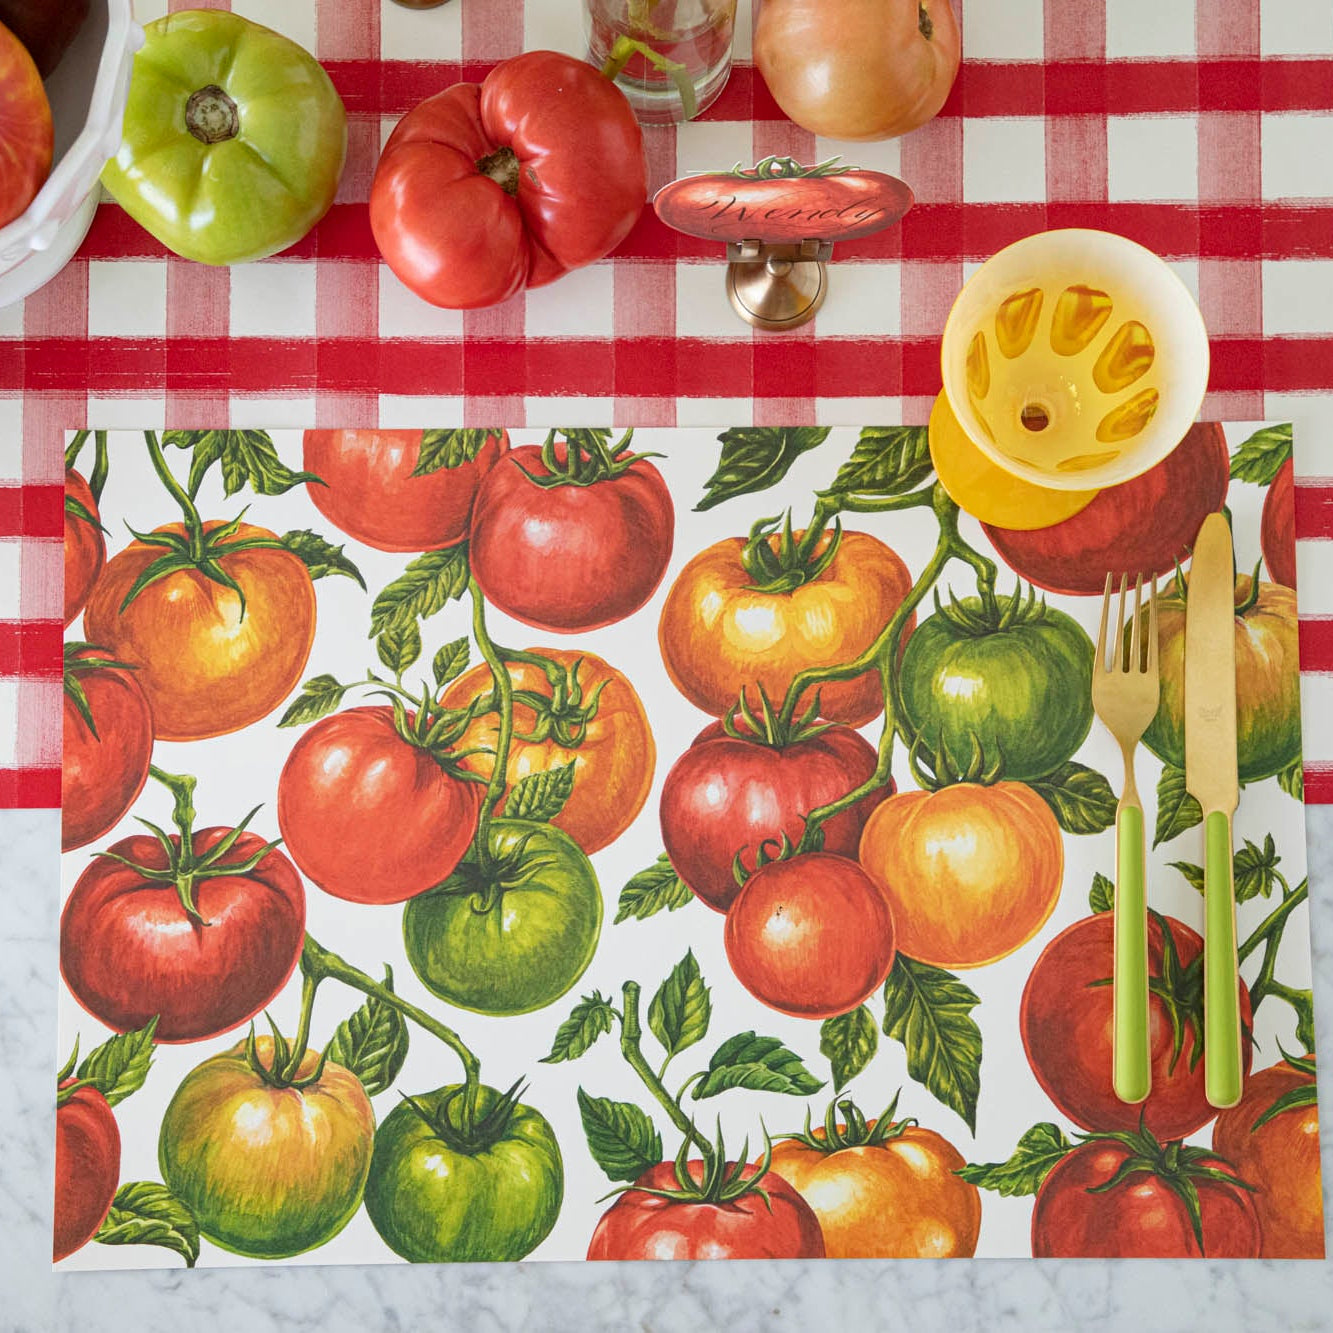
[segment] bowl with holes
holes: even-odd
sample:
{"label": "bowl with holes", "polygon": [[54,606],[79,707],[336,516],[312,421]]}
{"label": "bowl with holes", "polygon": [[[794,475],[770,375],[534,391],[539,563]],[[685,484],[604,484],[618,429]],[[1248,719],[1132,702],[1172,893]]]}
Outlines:
{"label": "bowl with holes", "polygon": [[1155,253],[1119,235],[1088,229],[1064,229],[1033,234],[1003,249],[982,265],[964,286],[946,321],[941,358],[944,391],[963,431],[980,452],[1013,476],[1049,489],[1089,491],[1126,482],[1160,462],[1182,440],[1202,405],[1210,371],[1207,333],[1195,299],[1169,265]]}
{"label": "bowl with holes", "polygon": [[51,174],[24,213],[0,230],[0,307],[21,300],[51,280],[71,259],[90,228],[100,195],[99,177],[104,165],[118,150],[134,54],[144,43],[143,29],[133,20],[131,0],[92,0],[86,19],[45,82],[54,124],[55,152]]}

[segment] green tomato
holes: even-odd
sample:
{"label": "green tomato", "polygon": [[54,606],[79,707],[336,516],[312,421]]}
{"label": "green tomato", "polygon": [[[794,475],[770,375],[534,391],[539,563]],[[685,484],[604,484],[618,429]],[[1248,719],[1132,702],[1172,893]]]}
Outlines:
{"label": "green tomato", "polygon": [[223,11],[186,11],[147,24],[147,42],[135,58],[121,147],[101,175],[106,188],[134,219],[177,255],[208,264],[223,265],[264,258],[297,243],[320,220],[333,202],[347,153],[346,114],[341,100],[323,67],[298,44],[242,17]]}
{"label": "green tomato", "polygon": [[551,825],[504,818],[489,824],[486,867],[472,853],[442,884],[408,901],[403,926],[407,957],[420,980],[434,995],[456,1006],[491,1015],[521,1014],[547,1006],[571,989],[591,961],[599,938],[603,908],[600,886],[589,858],[568,835]]}
{"label": "green tomato", "polygon": [[955,763],[964,767],[978,745],[986,766],[998,764],[1001,778],[1022,781],[1044,777],[1068,761],[1087,737],[1092,723],[1091,682],[1094,647],[1086,632],[1068,615],[1031,599],[1021,602],[1017,590],[1013,598],[986,605],[976,596],[941,607],[911,633],[901,660],[901,698],[908,721],[931,753],[944,749]]}
{"label": "green tomato", "polygon": [[377,1132],[365,1199],[367,1212],[378,1233],[397,1254],[412,1262],[514,1261],[526,1257],[550,1232],[560,1212],[564,1186],[563,1160],[551,1126],[540,1113],[485,1085],[479,1086],[476,1128],[470,1133],[459,1127],[463,1088],[454,1084],[400,1103],[387,1117]]}
{"label": "green tomato", "polygon": [[[376,1120],[362,1084],[347,1069],[327,1060],[318,1079],[306,1086],[273,1087],[250,1065],[244,1042],[199,1064],[182,1080],[163,1117],[157,1149],[164,1182],[190,1209],[206,1237],[223,1248],[252,1258],[283,1259],[317,1248],[339,1233],[359,1208],[370,1165]],[[256,1042],[260,1063],[269,1068],[273,1062],[273,1039],[261,1036]],[[311,1050],[303,1059],[296,1082],[311,1077],[320,1057]]]}

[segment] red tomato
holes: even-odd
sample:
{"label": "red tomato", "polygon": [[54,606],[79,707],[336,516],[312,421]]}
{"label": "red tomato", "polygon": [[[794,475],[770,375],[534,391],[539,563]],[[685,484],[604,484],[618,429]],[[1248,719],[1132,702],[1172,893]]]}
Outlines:
{"label": "red tomato", "polygon": [[759,1000],[791,1016],[822,1019],[846,1013],[868,998],[885,981],[895,958],[894,928],[889,906],[877,887],[854,860],[824,852],[803,854],[764,866],[746,881],[728,911],[724,932],[726,952],[736,978]]}
{"label": "red tomato", "polygon": [[[1037,1193],[1031,1230],[1033,1256],[1078,1258],[1199,1257],[1200,1252],[1185,1201],[1169,1179],[1147,1168],[1129,1175],[1106,1192],[1093,1192],[1108,1184],[1135,1152],[1125,1144],[1112,1140],[1094,1140],[1078,1146],[1051,1169]],[[1248,1191],[1242,1186],[1200,1174],[1187,1177],[1198,1195],[1204,1255],[1209,1258],[1258,1258],[1261,1229]],[[1208,1155],[1198,1159],[1197,1166],[1235,1179],[1235,1173],[1224,1159]]]}
{"label": "red tomato", "polygon": [[[105,563],[105,540],[99,524],[100,518],[97,504],[85,479],[76,471],[67,468],[65,475],[64,548],[64,622],[67,627],[78,615],[87,601]],[[91,521],[68,507],[71,500],[80,505],[91,517]]]}
{"label": "red tomato", "polygon": [[[103,1094],[93,1087],[82,1087],[56,1110],[55,1189],[53,1260],[57,1263],[89,1242],[104,1222],[119,1185],[121,1144],[117,1123]],[[59,1086],[66,1087],[74,1080],[67,1080]]]}
{"label": "red tomato", "polygon": [[0,24],[0,227],[22,215],[50,174],[54,147],[54,134],[51,110],[41,78],[33,59],[13,32]]}
{"label": "red tomato", "polygon": [[477,828],[484,788],[449,774],[428,751],[411,744],[397,733],[391,707],[357,707],[317,721],[297,742],[283,768],[278,785],[278,819],[286,849],[305,875],[333,896],[352,902],[385,904],[404,901],[445,880],[461,861]]}
{"label": "red tomato", "polygon": [[[1194,1061],[1199,1015],[1190,1016],[1187,1004],[1180,1010],[1184,1040],[1178,1057],[1173,1054],[1172,1026],[1166,1000],[1155,992],[1149,998],[1152,1091],[1146,1101],[1138,1105],[1121,1102],[1112,1090],[1112,996],[1113,918],[1109,911],[1075,922],[1048,944],[1030,973],[1020,1007],[1020,1029],[1029,1064],[1045,1092],[1064,1115],[1085,1129],[1103,1131],[1136,1129],[1142,1113],[1147,1129],[1159,1139],[1181,1139],[1193,1133],[1218,1114],[1205,1097],[1203,1060]],[[1188,967],[1202,952],[1201,936],[1174,918],[1165,918],[1180,970]],[[1149,977],[1155,982],[1163,978],[1165,940],[1157,918],[1149,917]],[[1250,1036],[1251,1005],[1247,988],[1240,983],[1244,1069],[1248,1072],[1253,1054]]]}
{"label": "red tomato", "polygon": [[647,199],[646,170],[641,129],[624,94],[586,62],[551,51],[532,51],[496,65],[481,84],[459,83],[421,103],[401,121],[384,148],[371,190],[370,221],[376,242],[393,273],[422,299],[451,309],[496,305],[527,287],[538,287],[610,253],[632,229]]}
{"label": "red tomato", "polygon": [[[662,1162],[649,1169],[599,1220],[588,1249],[588,1260],[687,1259],[824,1258],[825,1248],[819,1222],[808,1204],[784,1179],[770,1171],[759,1182],[764,1193],[749,1192],[727,1203],[695,1202],[660,1197],[646,1190],[678,1190],[674,1162]],[[703,1179],[703,1162],[696,1160],[687,1163],[688,1174],[697,1182]],[[758,1168],[746,1166],[743,1177],[752,1178]]]}
{"label": "red tomato", "polygon": [[[60,937],[61,972],[72,995],[98,1020],[118,1031],[135,1030],[160,1014],[155,1039],[171,1044],[220,1035],[253,1017],[282,989],[298,961],[304,941],[305,893],[299,876],[287,857],[274,848],[250,871],[199,878],[187,886],[201,921],[187,915],[179,882],[150,880],[133,868],[99,857],[81,874],[62,911]],[[165,852],[155,836],[136,835],[113,844],[111,852],[150,870],[167,869]],[[258,852],[266,840],[246,830],[218,862],[223,866],[242,863]],[[201,857],[232,831],[224,827],[196,831],[192,840],[196,857]]]}
{"label": "red tomato", "polygon": [[326,484],[307,483],[307,490],[317,509],[344,533],[376,549],[394,552],[416,552],[453,546],[467,538],[473,505],[480,482],[509,446],[507,432],[457,432],[475,437],[468,445],[459,445],[461,462],[420,476],[412,475],[419,462],[424,431],[376,430],[306,430],[303,441],[303,469],[319,476]]}
{"label": "red tomato", "polygon": [[[620,620],[642,607],[658,587],[672,553],[675,508],[662,476],[649,460],[640,459],[619,475],[584,484],[574,483],[542,487],[530,479],[550,476],[538,446],[524,446],[511,451],[487,476],[479,491],[473,516],[470,556],[473,574],[487,599],[506,614],[536,628],[565,633],[596,629]],[[564,450],[557,444],[557,460],[564,462]]]}
{"label": "red tomato", "polygon": [[1220,424],[1196,423],[1168,458],[1129,482],[1102,491],[1084,510],[1053,526],[1026,531],[985,526],[986,533],[1003,560],[1021,576],[1048,591],[1076,595],[1102,595],[1108,569],[1155,577],[1169,572],[1188,554],[1203,518],[1222,507],[1229,483],[1229,454]]}
{"label": "red tomato", "polygon": [[1266,494],[1261,521],[1261,547],[1266,566],[1273,581],[1294,589],[1296,585],[1295,510],[1293,461],[1289,458],[1281,467]]}
{"label": "red tomato", "polygon": [[[755,855],[763,841],[786,835],[794,845],[801,839],[806,813],[845,795],[873,775],[878,761],[875,749],[852,728],[834,724],[812,736],[775,748],[751,736],[731,737],[719,721],[706,727],[668,773],[662,792],[660,810],[662,837],[672,866],[697,897],[716,910],[725,912],[740,891],[733,873],[733,860],[739,852],[746,870],[755,870]],[[887,784],[823,824],[824,851],[855,859],[862,830],[874,807],[895,789],[891,777]]]}
{"label": "red tomato", "polygon": [[[63,698],[62,803],[62,850],[68,851],[91,842],[114,827],[135,802],[146,783],[153,748],[153,721],[149,704],[132,671],[110,667],[85,667],[79,664],[109,659],[111,655],[101,648],[69,646],[66,661],[67,686]],[[70,688],[81,689],[94,723],[90,729]]]}

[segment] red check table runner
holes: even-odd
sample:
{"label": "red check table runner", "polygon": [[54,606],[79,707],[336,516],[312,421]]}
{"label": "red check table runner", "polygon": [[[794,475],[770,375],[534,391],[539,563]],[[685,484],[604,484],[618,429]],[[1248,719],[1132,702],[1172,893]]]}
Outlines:
{"label": "red check table runner", "polygon": [[1333,7],[1314,0],[952,0],[962,17],[965,61],[942,116],[904,140],[858,146],[818,140],[784,119],[749,61],[750,5],[741,0],[734,74],[719,101],[695,124],[646,132],[652,183],[783,153],[808,162],[836,156],[907,179],[918,202],[899,228],[836,248],[829,299],[814,325],[782,337],[752,332],[726,306],[721,249],[666,230],[649,211],[612,258],[487,312],[434,311],[407,292],[378,260],[364,208],[380,145],[398,118],[420,99],[525,48],[582,49],[580,0],[488,0],[414,12],[380,0],[144,0],[135,15],[146,22],[173,8],[229,8],[286,33],[320,55],[350,111],[349,161],[337,204],[311,237],[266,263],[216,271],[171,257],[116,206],[105,203],[77,259],[46,289],[0,314],[0,771],[0,807],[58,805],[62,432],[75,427],[535,425],[585,423],[700,425],[923,422],[939,385],[938,336],[958,287],[976,265],[1006,243],[1044,227],[1091,226],[1120,232],[1163,254],[1197,296],[1212,338],[1211,419],[1295,421],[1308,800],[1333,801],[1333,362]]}

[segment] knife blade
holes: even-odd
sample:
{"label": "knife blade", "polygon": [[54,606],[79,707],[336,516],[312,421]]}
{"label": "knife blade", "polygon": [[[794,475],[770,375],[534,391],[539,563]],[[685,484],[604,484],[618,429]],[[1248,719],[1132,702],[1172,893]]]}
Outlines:
{"label": "knife blade", "polygon": [[1234,576],[1231,530],[1224,514],[1213,513],[1203,521],[1193,549],[1186,602],[1184,715],[1187,790],[1199,801],[1204,817],[1205,847],[1204,1047],[1205,1091],[1210,1105],[1229,1108],[1239,1102],[1242,1089],[1242,1061],[1231,822],[1238,800],[1236,717]]}

